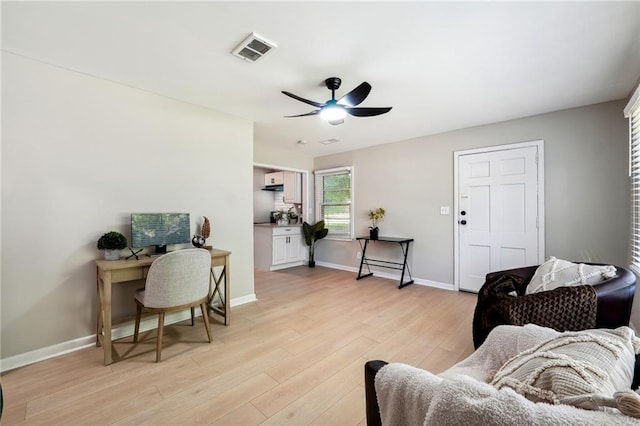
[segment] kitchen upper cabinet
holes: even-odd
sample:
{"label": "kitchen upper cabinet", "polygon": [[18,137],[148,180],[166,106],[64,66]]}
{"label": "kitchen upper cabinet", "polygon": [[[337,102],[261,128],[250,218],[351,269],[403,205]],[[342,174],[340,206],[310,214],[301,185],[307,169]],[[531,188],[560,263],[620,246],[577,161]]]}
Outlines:
{"label": "kitchen upper cabinet", "polygon": [[284,184],[284,203],[302,203],[302,196],[301,173],[285,171],[283,176]]}
{"label": "kitchen upper cabinet", "polygon": [[282,185],[283,185],[285,180],[284,177],[284,172],[279,172],[265,173],[265,186]]}

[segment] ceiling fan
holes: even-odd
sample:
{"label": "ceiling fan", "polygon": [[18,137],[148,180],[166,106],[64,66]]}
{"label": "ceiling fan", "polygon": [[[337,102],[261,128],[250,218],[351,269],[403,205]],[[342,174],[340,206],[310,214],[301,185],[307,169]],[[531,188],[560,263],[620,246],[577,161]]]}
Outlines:
{"label": "ceiling fan", "polygon": [[306,99],[286,91],[282,91],[282,93],[292,98],[320,109],[304,114],[289,116],[285,116],[286,118],[319,115],[333,125],[343,124],[346,114],[358,117],[367,117],[379,115],[389,112],[393,107],[356,107],[367,97],[371,90],[371,85],[365,81],[348,93],[337,100],[335,98],[335,91],[340,88],[341,83],[341,79],[337,77],[330,77],[325,80],[325,84],[332,94],[332,98],[324,103],[317,102]]}

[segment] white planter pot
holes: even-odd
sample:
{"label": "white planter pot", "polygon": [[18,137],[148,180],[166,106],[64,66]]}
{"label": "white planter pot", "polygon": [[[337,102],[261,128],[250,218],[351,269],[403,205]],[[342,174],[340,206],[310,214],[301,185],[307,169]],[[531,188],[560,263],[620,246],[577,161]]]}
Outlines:
{"label": "white planter pot", "polygon": [[120,250],[104,250],[104,256],[105,260],[119,260],[120,258]]}

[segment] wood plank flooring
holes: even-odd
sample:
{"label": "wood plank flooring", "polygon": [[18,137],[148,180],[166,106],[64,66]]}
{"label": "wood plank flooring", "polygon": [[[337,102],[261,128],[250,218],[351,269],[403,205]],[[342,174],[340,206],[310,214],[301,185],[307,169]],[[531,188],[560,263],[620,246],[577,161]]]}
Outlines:
{"label": "wood plank flooring", "polygon": [[102,365],[102,348],[89,348],[8,372],[1,377],[5,400],[2,424],[98,425],[173,424],[254,425],[262,424],[365,425],[363,366],[366,360],[377,359],[407,363],[438,373],[472,353],[471,321],[477,296],[414,285],[398,290],[396,281],[374,277],[356,281],[354,273],[324,268],[299,267],[275,272],[255,272],[257,302],[232,309],[231,324],[226,327],[212,319],[213,342],[208,344],[201,318],[192,328],[188,321],[166,327],[162,363],[155,364],[155,330],[141,334],[141,341],[133,345],[131,336],[114,342],[118,360],[110,366]]}

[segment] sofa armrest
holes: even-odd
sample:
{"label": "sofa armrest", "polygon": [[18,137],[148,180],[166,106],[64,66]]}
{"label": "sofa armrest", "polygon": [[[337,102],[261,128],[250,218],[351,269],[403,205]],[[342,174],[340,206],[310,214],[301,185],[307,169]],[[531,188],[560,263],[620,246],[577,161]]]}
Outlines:
{"label": "sofa armrest", "polygon": [[593,286],[596,293],[598,302],[597,315],[597,328],[616,328],[622,326],[628,326],[636,287],[636,276],[626,268],[616,267],[616,276]]}
{"label": "sofa armrest", "polygon": [[377,398],[375,387],[375,376],[380,369],[388,363],[380,360],[366,361],[364,368],[365,390],[366,412],[366,420],[368,426],[381,426],[381,420]]}

